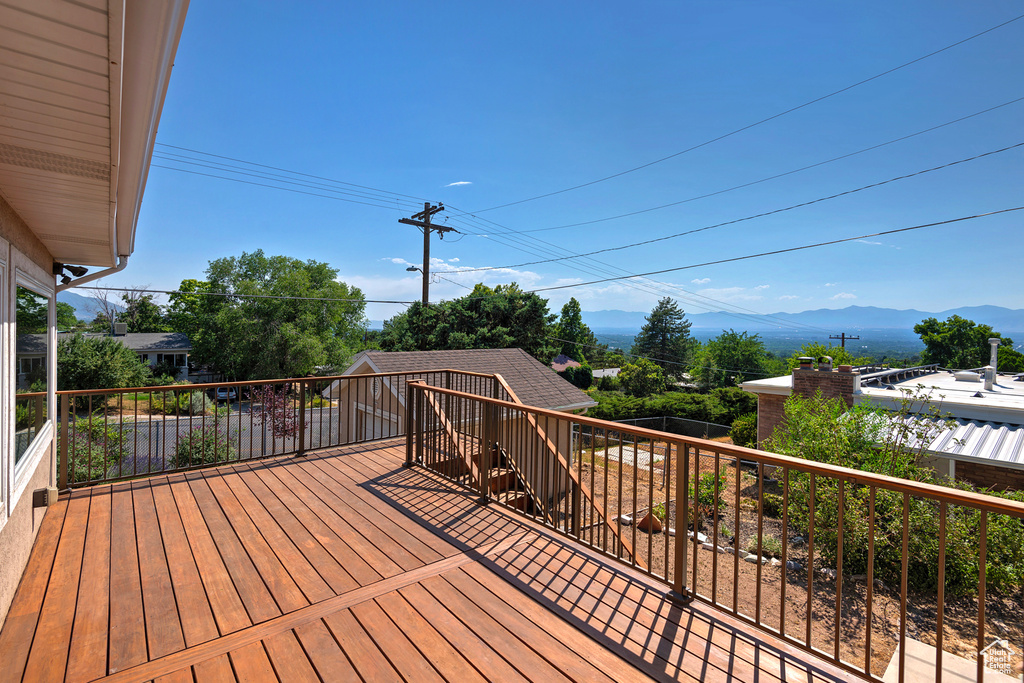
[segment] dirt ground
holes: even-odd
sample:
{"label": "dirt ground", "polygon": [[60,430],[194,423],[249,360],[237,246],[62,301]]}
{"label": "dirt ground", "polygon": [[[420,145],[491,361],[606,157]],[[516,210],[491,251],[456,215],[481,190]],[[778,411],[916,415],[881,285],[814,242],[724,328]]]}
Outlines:
{"label": "dirt ground", "polygon": [[[810,627],[808,631],[808,599],[807,548],[793,529],[788,529],[787,560],[802,565],[788,570],[777,562],[758,566],[732,554],[707,550],[688,541],[685,582],[692,589],[696,557],[696,592],[727,610],[734,610],[778,631],[783,613],[785,633],[798,641],[807,642],[829,654],[834,652],[836,637],[836,577],[822,571],[824,567],[816,556],[811,584]],[[595,507],[613,520],[622,513],[640,521],[651,507],[652,497],[657,511],[666,510],[670,521],[674,516],[673,491],[667,491],[658,459],[665,454],[656,452],[653,479],[648,468],[639,468],[634,492],[633,468],[627,463],[620,466],[614,459],[604,460],[598,452],[591,462],[588,452],[580,468],[583,483],[592,490]],[[741,549],[757,541],[757,470],[741,468],[739,523],[736,519],[735,499],[736,467],[724,462],[728,506],[718,509],[719,546],[732,550],[737,526]],[[900,588],[875,581],[870,611],[870,670],[881,677],[900,639]],[[868,626],[867,583],[863,575],[843,578],[839,625],[839,658],[857,666],[864,667]],[[1006,638],[1017,653],[1011,661],[1017,676],[1024,666],[1020,645],[1024,644],[1023,591],[1001,596],[990,591],[986,597],[986,644],[997,638]],[[946,598],[944,611],[943,650],[974,661],[977,655],[977,597]],[[642,524],[622,525],[622,533],[654,575],[672,577],[674,570],[674,535],[644,532]],[[908,596],[907,637],[935,645],[937,595],[912,593]],[[584,538],[600,545],[606,541],[613,545],[612,534],[592,512],[585,516]],[[762,538],[783,539],[782,520],[765,514],[762,523]],[[702,530],[712,544],[714,524],[707,519]],[[702,458],[701,471],[714,471],[713,458]],[[770,555],[762,540],[762,555]]]}

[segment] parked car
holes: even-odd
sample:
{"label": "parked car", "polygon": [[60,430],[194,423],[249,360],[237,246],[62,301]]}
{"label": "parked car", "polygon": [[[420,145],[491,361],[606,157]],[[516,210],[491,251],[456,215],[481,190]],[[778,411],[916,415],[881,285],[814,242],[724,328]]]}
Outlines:
{"label": "parked car", "polygon": [[216,401],[234,401],[237,395],[234,387],[218,387],[215,391],[215,397]]}

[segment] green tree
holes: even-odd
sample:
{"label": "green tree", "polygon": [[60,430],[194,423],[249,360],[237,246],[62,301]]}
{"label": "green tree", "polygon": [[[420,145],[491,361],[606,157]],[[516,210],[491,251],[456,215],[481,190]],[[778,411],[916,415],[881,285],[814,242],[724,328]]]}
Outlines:
{"label": "green tree", "polygon": [[56,317],[57,329],[60,331],[71,331],[77,328],[80,324],[76,316],[74,307],[67,303],[58,301],[56,304]]}
{"label": "green tree", "polygon": [[143,386],[149,377],[149,370],[141,361],[136,353],[110,337],[86,337],[77,332],[74,336],[61,337],[57,347],[57,377],[59,390],[107,389]]}
{"label": "green tree", "polygon": [[685,314],[675,301],[667,297],[662,299],[646,318],[646,322],[634,340],[631,354],[650,358],[663,369],[664,374],[672,376],[681,376],[692,352],[694,341],[690,336],[691,322],[685,319]]}
{"label": "green tree", "polygon": [[133,292],[127,292],[121,296],[124,303],[124,310],[117,314],[117,322],[127,323],[127,332],[134,333],[166,332],[170,330],[165,320],[162,308],[155,303],[152,295]]}
{"label": "green tree", "polygon": [[832,357],[834,365],[851,365],[856,366],[873,364],[873,359],[865,356],[856,357],[843,347],[819,342],[808,342],[786,359],[786,372],[790,372],[799,366],[799,357],[809,357],[817,359],[826,356]]}
{"label": "green tree", "polygon": [[27,334],[38,334],[45,333],[48,328],[48,299],[26,288],[18,286],[17,290],[16,329],[18,335]]}
{"label": "green tree", "polygon": [[[365,326],[363,294],[360,290],[337,280],[338,271],[325,263],[282,256],[267,257],[261,250],[239,256],[217,259],[209,263],[206,281],[185,280],[179,293],[172,295],[169,316],[176,329],[190,335],[195,361],[209,365],[236,380],[278,378],[309,375],[319,367],[342,368],[360,343]],[[205,291],[221,293],[226,296],[204,296]]]}
{"label": "green tree", "polygon": [[738,333],[731,329],[703,344],[691,373],[697,380],[702,389],[736,386],[744,381],[761,378],[768,375],[775,367],[758,334]]}
{"label": "green tree", "polygon": [[413,303],[409,309],[385,322],[383,331],[378,340],[382,350],[393,351],[494,348],[520,348],[547,364],[556,353],[557,348],[550,339],[554,317],[548,313],[547,301],[532,293],[524,292],[516,283],[491,288],[478,283],[472,292],[464,297],[423,307],[420,303]]}
{"label": "green tree", "polygon": [[583,348],[594,336],[588,327],[583,323],[580,305],[576,298],[571,298],[562,308],[561,315],[556,327],[556,336],[562,340],[560,353],[565,355],[581,363],[586,362],[586,356],[590,351]]}
{"label": "green tree", "polygon": [[[943,323],[934,318],[928,318],[914,326],[914,333],[919,334],[926,348],[922,354],[922,362],[927,364],[936,363],[943,367],[960,369],[981,367],[988,364],[990,357],[989,338],[1001,338],[1000,355],[1004,355],[1005,350],[1013,351],[1012,340],[997,333],[988,325],[978,324],[954,314]],[[1012,353],[1007,355],[1007,364],[1014,363],[1018,360]],[[1000,360],[1000,367],[1004,363]]]}
{"label": "green tree", "polygon": [[638,358],[633,362],[627,364],[621,368],[618,377],[623,389],[628,395],[636,397],[643,397],[664,391],[666,387],[666,380],[661,368],[656,364],[645,358]]}

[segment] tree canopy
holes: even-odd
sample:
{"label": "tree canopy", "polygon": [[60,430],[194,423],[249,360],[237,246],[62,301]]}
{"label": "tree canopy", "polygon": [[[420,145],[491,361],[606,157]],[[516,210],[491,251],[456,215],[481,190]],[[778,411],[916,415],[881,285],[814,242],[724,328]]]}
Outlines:
{"label": "tree canopy", "polygon": [[126,292],[121,296],[125,306],[123,310],[117,314],[116,320],[127,324],[127,331],[131,333],[164,332],[171,331],[164,318],[164,313],[162,307],[155,303],[152,295],[139,292]]}
{"label": "tree canopy", "polygon": [[[363,293],[358,289],[336,280],[338,271],[325,263],[282,256],[266,256],[261,249],[238,257],[219,258],[209,263],[206,281],[184,280],[178,293],[171,295],[168,316],[175,330],[189,333],[196,362],[208,364],[232,379],[263,379],[305,376],[324,366],[343,367],[356,349],[365,328]],[[207,296],[201,292],[218,292],[226,296]]]}
{"label": "tree canopy", "polygon": [[579,362],[584,362],[591,349],[584,348],[594,336],[589,327],[583,323],[580,304],[575,298],[571,298],[563,307],[556,328],[556,336],[563,341],[559,352]]}
{"label": "tree canopy", "polygon": [[662,392],[666,387],[665,377],[660,367],[652,361],[641,357],[623,366],[618,374],[618,378],[625,393],[635,397],[643,397]]}
{"label": "tree canopy", "polygon": [[546,364],[555,355],[557,348],[550,337],[555,316],[549,314],[547,301],[532,293],[525,292],[515,283],[492,288],[478,283],[471,293],[464,297],[426,306],[418,302],[411,305],[409,309],[385,322],[379,341],[381,350],[396,351],[495,348],[521,348]]}
{"label": "tree canopy", "polygon": [[817,359],[826,356],[832,357],[834,365],[851,365],[855,366],[872,364],[873,359],[865,356],[856,357],[842,346],[837,346],[820,342],[808,342],[786,359],[787,366],[786,370],[790,372],[799,366],[799,357],[809,357]]}
{"label": "tree canopy", "polygon": [[995,332],[990,325],[979,324],[954,314],[945,321],[939,321],[935,318],[928,318],[914,326],[914,332],[920,335],[925,347],[922,357],[922,362],[927,364],[936,363],[943,367],[961,369],[982,367],[988,364],[990,359],[989,337],[1001,339],[999,353],[999,370],[1016,372],[1018,367],[1024,367],[1024,356],[1012,348],[1012,339]]}
{"label": "tree canopy", "polygon": [[682,375],[692,352],[694,341],[690,336],[691,323],[686,319],[683,311],[673,299],[666,297],[661,300],[646,318],[646,322],[635,338],[631,353],[636,356],[648,357],[661,368],[666,375],[678,376]]}
{"label": "tree canopy", "polygon": [[745,332],[738,333],[730,329],[701,346],[696,356],[691,374],[703,389],[707,389],[736,386],[744,381],[762,378],[782,369],[781,365],[767,352],[759,335]]}
{"label": "tree canopy", "polygon": [[149,368],[143,364],[137,354],[112,337],[86,337],[79,333],[72,336],[62,337],[57,343],[58,390],[100,389],[144,386],[149,378]]}

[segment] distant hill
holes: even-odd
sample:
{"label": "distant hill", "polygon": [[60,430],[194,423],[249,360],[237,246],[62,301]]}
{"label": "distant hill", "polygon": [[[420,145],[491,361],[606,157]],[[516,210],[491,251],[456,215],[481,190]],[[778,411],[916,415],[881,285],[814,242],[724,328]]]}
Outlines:
{"label": "distant hill", "polygon": [[[84,296],[68,291],[62,291],[57,294],[57,301],[70,304],[75,310],[76,318],[90,323],[96,316],[99,309],[96,303],[92,297]],[[123,310],[123,306],[115,304],[113,305],[119,311]]]}
{"label": "distant hill", "polygon": [[[695,332],[699,330],[717,333],[724,329],[755,332],[778,332],[808,330],[807,326],[825,328],[835,333],[844,332],[856,334],[862,330],[897,330],[912,334],[913,326],[929,316],[943,321],[954,314],[981,323],[988,324],[1001,333],[1020,336],[1024,328],[1024,310],[992,306],[976,306],[951,309],[939,312],[927,312],[911,309],[897,309],[874,307],[851,306],[841,309],[820,309],[794,313],[750,314],[739,315],[720,312],[686,314]],[[622,334],[635,333],[643,326],[647,313],[616,310],[582,311],[583,321],[596,333]]]}

